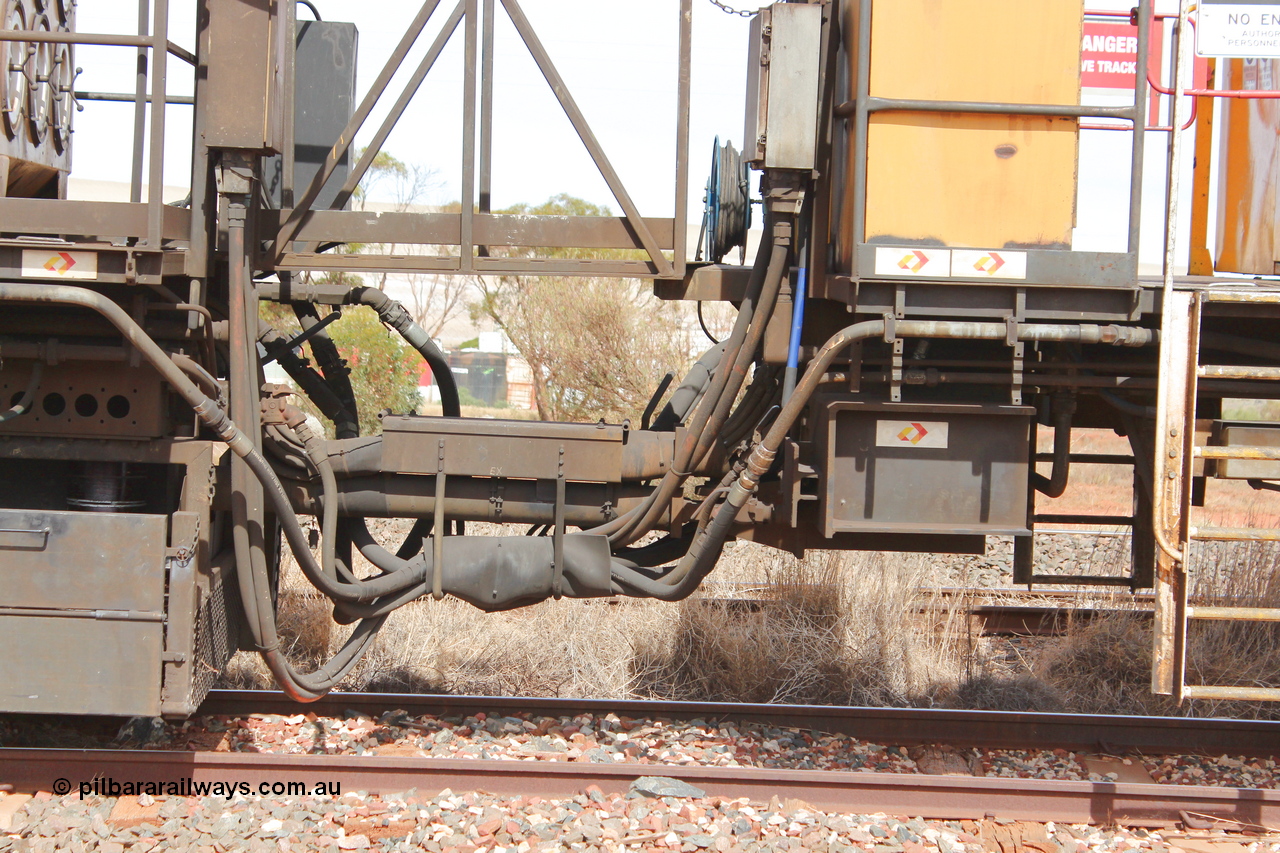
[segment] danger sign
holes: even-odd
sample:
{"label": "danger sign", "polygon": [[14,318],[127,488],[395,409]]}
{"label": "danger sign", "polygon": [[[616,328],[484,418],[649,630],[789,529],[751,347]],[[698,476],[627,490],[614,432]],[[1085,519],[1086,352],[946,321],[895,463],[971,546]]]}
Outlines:
{"label": "danger sign", "polygon": [[948,424],[944,422],[887,420],[879,420],[876,426],[876,445],[880,447],[931,448],[946,448],[948,444]]}
{"label": "danger sign", "polygon": [[98,278],[97,252],[59,251],[29,249],[22,252],[22,273],[23,277],[92,280]]}

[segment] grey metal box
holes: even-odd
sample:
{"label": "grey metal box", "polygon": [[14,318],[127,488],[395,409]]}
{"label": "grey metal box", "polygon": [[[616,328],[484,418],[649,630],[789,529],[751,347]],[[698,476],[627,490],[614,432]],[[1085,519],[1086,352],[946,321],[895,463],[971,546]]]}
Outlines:
{"label": "grey metal box", "polygon": [[165,625],[165,569],[168,517],[159,515],[0,510],[0,589],[5,592],[0,614],[0,635],[9,639],[10,654],[0,655],[0,712],[41,713],[160,714]]}
{"label": "grey metal box", "polygon": [[206,113],[204,140],[209,147],[274,151],[279,143],[281,124],[281,105],[277,99],[280,46],[280,20],[274,0],[211,0],[208,5],[207,92],[203,102]]}
{"label": "grey metal box", "polygon": [[815,168],[818,116],[823,7],[819,5],[775,3],[761,11],[752,19],[749,44],[744,159],[754,167],[808,170]]}
{"label": "grey metal box", "polygon": [[[1280,448],[1280,423],[1260,422],[1228,422],[1216,421],[1213,426],[1214,443],[1221,446],[1234,447],[1257,447]],[[1243,479],[1280,480],[1280,461],[1257,459],[1214,459],[1214,476],[1223,479]]]}
{"label": "grey metal box", "polygon": [[900,404],[839,399],[818,403],[825,416],[819,425],[817,447],[827,458],[819,490],[819,510],[827,538],[839,532],[905,532],[939,534],[1026,534],[1031,420],[1034,408],[993,404]]}
{"label": "grey metal box", "polygon": [[[283,184],[283,158],[274,155],[264,163],[264,179],[268,193],[278,207],[290,207],[298,199],[321,169],[331,149],[341,136],[353,113],[356,95],[356,69],[358,33],[354,24],[337,22],[297,21],[296,32],[294,116],[294,141],[295,161],[293,178],[294,200],[285,200],[282,196]],[[329,209],[350,172],[350,151],[341,158],[314,204],[315,209]]]}
{"label": "grey metal box", "polygon": [[622,452],[626,431],[621,425],[557,423],[496,419],[468,419],[410,416],[390,416],[383,419],[383,471],[432,475],[442,468],[446,475],[555,480],[559,476],[561,460],[567,480],[590,482],[621,482]]}

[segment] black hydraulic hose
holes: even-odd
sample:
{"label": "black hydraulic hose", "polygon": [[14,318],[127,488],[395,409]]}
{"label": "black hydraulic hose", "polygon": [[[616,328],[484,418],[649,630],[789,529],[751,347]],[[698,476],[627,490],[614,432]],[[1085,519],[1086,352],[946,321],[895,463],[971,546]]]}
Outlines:
{"label": "black hydraulic hose", "polygon": [[693,426],[670,471],[661,482],[655,498],[647,506],[644,513],[610,538],[613,546],[630,544],[648,532],[666,510],[666,505],[682,483],[705,457],[718,437],[759,345],[785,276],[790,252],[788,228],[784,230],[779,222],[774,226],[775,239],[764,274],[758,305],[741,344],[731,358],[726,350],[728,370],[724,361],[719,372],[723,378],[723,384],[715,396],[708,395],[700,409],[712,407],[696,438],[692,438]]}
{"label": "black hydraulic hose", "polygon": [[[325,417],[334,424],[335,435],[339,437],[357,437],[359,432],[354,405],[348,406],[328,378],[323,377],[298,357],[288,345],[288,341],[263,320],[259,327],[258,340]],[[318,335],[312,338],[312,349],[317,355],[317,361],[321,360],[317,349]]]}
{"label": "black hydraulic hose", "polygon": [[[104,296],[84,288],[59,285],[0,283],[0,302],[74,305],[94,310],[108,320],[190,406],[205,425],[241,459],[260,482],[273,505],[297,561],[318,571],[302,528],[278,478],[261,453],[215,401],[208,397],[119,305]],[[260,608],[256,594],[262,590],[254,580],[266,584],[266,567],[253,560],[245,567],[258,577],[245,583],[243,573],[241,589],[250,623],[256,626],[262,657],[278,680],[299,701],[315,700],[350,672],[382,623],[381,619],[367,620],[357,627],[346,644],[330,662],[311,675],[297,674],[280,653],[273,619]],[[233,515],[239,516],[233,528],[238,555],[251,551],[245,530],[245,507],[241,501],[233,501]]]}
{"label": "black hydraulic hose", "polygon": [[1071,424],[1076,407],[1074,396],[1067,394],[1055,394],[1053,398],[1054,437],[1051,475],[1047,478],[1033,470],[1031,479],[1036,490],[1051,498],[1060,497],[1065,491],[1069,480]]}
{"label": "black hydraulic hose", "polygon": [[675,429],[702,398],[711,383],[712,377],[723,356],[726,343],[719,343],[704,353],[690,369],[650,427],[654,431],[670,431]]}
{"label": "black hydraulic hose", "polygon": [[434,518],[417,518],[395,555],[398,559],[407,560],[415,556],[422,548],[423,539],[432,533]]}
{"label": "black hydraulic hose", "polygon": [[202,388],[207,394],[218,402],[222,403],[223,391],[215,377],[196,361],[187,355],[179,353],[172,353],[169,357]]}
{"label": "black hydraulic hose", "polygon": [[0,414],[0,423],[12,420],[28,412],[33,404],[43,377],[44,365],[43,361],[34,361],[28,384],[19,398],[8,410]]}
{"label": "black hydraulic hose", "polygon": [[692,466],[697,466],[718,438],[727,420],[739,389],[745,381],[748,370],[755,359],[763,338],[766,327],[775,307],[787,271],[790,254],[790,238],[776,235],[765,280],[765,286],[760,297],[759,322],[752,325],[747,339],[732,366],[733,375],[730,383],[734,390],[732,394],[722,395],[713,414],[712,424],[691,461]]}
{"label": "black hydraulic hose", "polygon": [[335,420],[335,436],[339,438],[350,438],[359,436],[358,412],[359,408],[350,379],[350,369],[323,325],[316,306],[310,303],[301,302],[292,304],[295,315],[304,332],[316,329],[310,340],[311,350],[323,375],[323,381],[336,397],[348,419],[341,423]]}
{"label": "black hydraulic hose", "polygon": [[374,309],[382,321],[397,331],[407,343],[426,360],[440,389],[443,414],[447,417],[459,417],[461,413],[459,393],[454,376],[443,353],[400,303],[392,299],[379,289],[370,287],[354,287],[346,294],[347,304],[364,304]]}
{"label": "black hydraulic hose", "polygon": [[[653,524],[645,520],[651,515],[656,518],[692,470],[687,464],[693,453],[695,444],[709,420],[716,401],[724,391],[729,379],[729,370],[719,369],[713,375],[710,387],[699,402],[687,427],[685,443],[679,450],[672,466],[645,500],[638,505],[610,521],[590,529],[589,533],[609,536],[611,541],[623,545],[629,544],[624,538],[640,524]],[[720,361],[722,365],[733,358],[744,340],[755,313],[754,309],[763,285],[768,264],[767,253],[762,251],[757,253],[747,290],[729,337],[722,343],[725,349]]]}

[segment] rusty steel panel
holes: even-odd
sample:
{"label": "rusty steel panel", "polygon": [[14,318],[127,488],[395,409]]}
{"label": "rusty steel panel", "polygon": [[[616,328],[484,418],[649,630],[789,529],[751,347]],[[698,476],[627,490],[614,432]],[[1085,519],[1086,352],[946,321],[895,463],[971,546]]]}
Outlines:
{"label": "rusty steel panel", "polygon": [[[521,214],[476,214],[473,218],[473,237],[482,245],[553,248],[599,248],[642,249],[641,245],[625,218]],[[341,241],[414,245],[458,245],[461,240],[461,215],[440,213],[316,210],[307,214],[298,231],[297,240],[301,242]],[[663,250],[669,250],[674,242],[674,220],[667,218],[645,218],[645,222]],[[268,233],[276,231],[292,216],[293,210],[264,209],[258,212],[259,226]]]}
{"label": "rusty steel panel", "polygon": [[8,608],[39,608],[45,610],[117,611],[161,615],[164,608],[165,581],[164,564],[167,530],[167,517],[158,515],[80,512],[0,510],[0,589],[4,590],[3,605]]}
{"label": "rusty steel panel", "polygon": [[[148,224],[148,205],[140,203],[79,201],[69,202],[48,199],[0,198],[0,218],[5,224],[6,231],[32,235],[74,235],[107,239],[130,237],[140,238],[146,235]],[[191,210],[165,205],[162,210],[162,238],[175,240],[186,239],[190,236]]]}
{"label": "rusty steel panel", "polygon": [[[133,368],[124,363],[100,363],[73,361],[45,367],[34,406],[27,414],[0,424],[0,435],[29,434],[90,437],[160,437],[168,433],[169,421],[163,388],[158,375],[149,367]],[[0,400],[6,409],[15,396],[24,391],[31,376],[32,362],[22,366],[8,365],[0,375]]]}
{"label": "rusty steel panel", "polygon": [[621,482],[622,453],[626,430],[621,425],[552,423],[498,419],[466,420],[432,417],[394,416],[383,419],[383,471],[430,475],[441,471],[448,476],[507,477],[521,479],[555,479],[562,473],[567,480],[587,482]]}
{"label": "rusty steel panel", "polygon": [[209,51],[206,56],[208,88],[204,106],[206,112],[204,142],[210,147],[273,151],[278,143],[281,126],[277,61],[279,23],[273,0],[209,0],[208,9]]}
{"label": "rusty steel panel", "polygon": [[865,403],[846,399],[827,400],[817,444],[826,463],[820,476],[819,509],[826,536],[853,531],[895,531],[925,533],[1028,534],[1026,506],[1029,472],[1031,407],[994,405]]}
{"label": "rusty steel panel", "polygon": [[21,650],[0,656],[0,713],[70,713],[104,715],[159,715],[163,627],[161,623],[0,613],[0,636],[23,638]]}

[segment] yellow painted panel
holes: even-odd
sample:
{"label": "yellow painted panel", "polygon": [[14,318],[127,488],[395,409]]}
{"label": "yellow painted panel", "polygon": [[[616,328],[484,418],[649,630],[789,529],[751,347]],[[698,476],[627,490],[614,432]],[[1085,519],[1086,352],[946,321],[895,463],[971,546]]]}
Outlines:
{"label": "yellow painted panel", "polygon": [[878,0],[873,7],[870,94],[881,97],[1056,104],[1078,104],[1083,7],[1081,0]]}
{"label": "yellow painted panel", "polygon": [[[923,240],[947,245],[983,247],[1024,246],[1069,247],[1075,211],[1078,134],[1075,119],[943,113],[888,112],[872,114],[868,145],[867,239]],[[1079,1],[1029,3],[1019,0],[880,0],[872,10],[871,95],[883,97],[991,102],[1078,104],[1083,4]]]}
{"label": "yellow painted panel", "polygon": [[[1280,236],[1277,187],[1280,182],[1280,103],[1274,100],[1223,99],[1222,109],[1218,200],[1216,270],[1252,274],[1275,275],[1280,257]],[[1226,88],[1254,90],[1280,88],[1280,62],[1269,59],[1247,60],[1220,60],[1219,69],[1226,68]]]}

